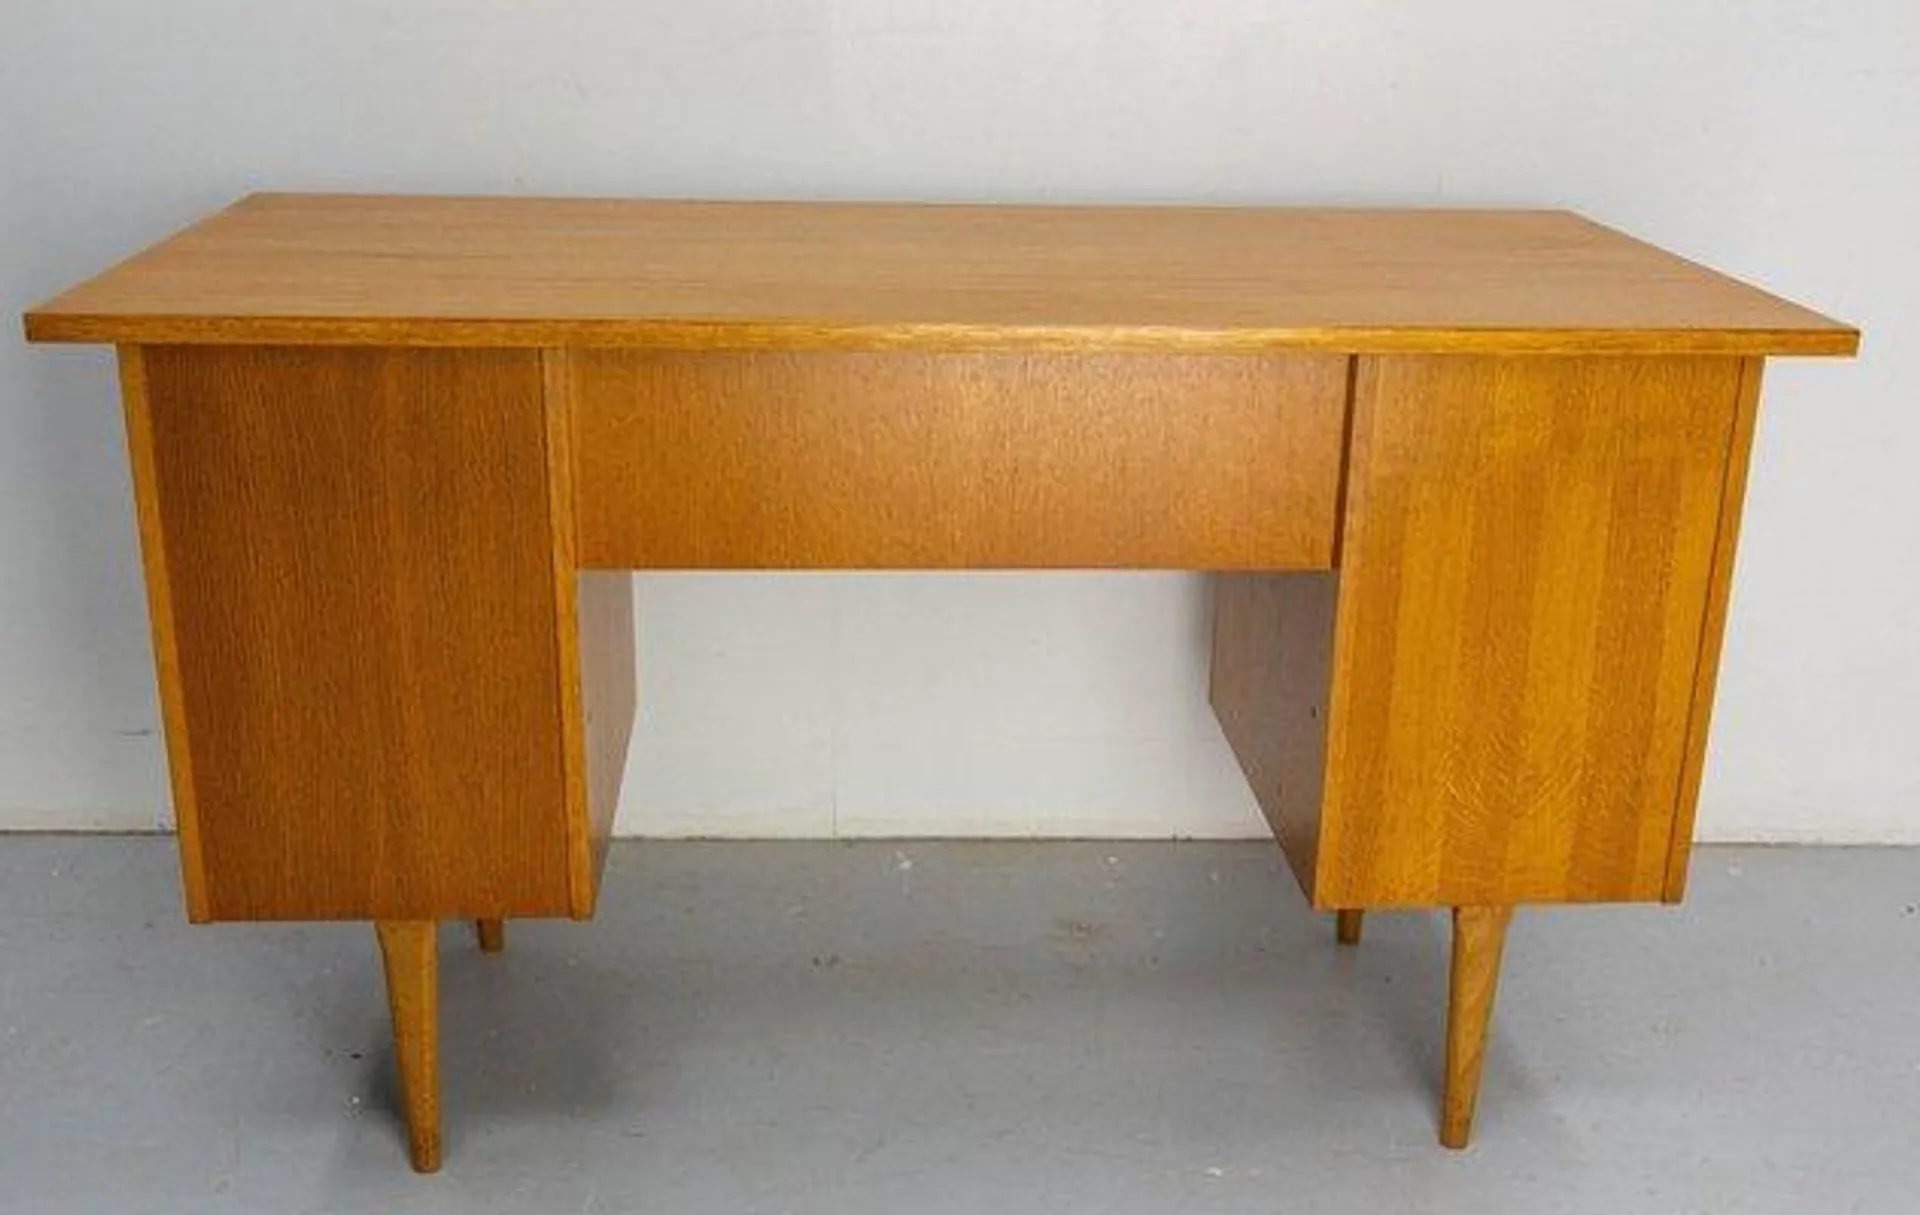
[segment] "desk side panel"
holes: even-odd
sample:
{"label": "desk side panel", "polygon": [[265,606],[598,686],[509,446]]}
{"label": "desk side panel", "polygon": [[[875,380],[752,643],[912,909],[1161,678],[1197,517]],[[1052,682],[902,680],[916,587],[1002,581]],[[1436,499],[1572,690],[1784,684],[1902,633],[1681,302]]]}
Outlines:
{"label": "desk side panel", "polygon": [[1661,899],[1665,888],[1744,362],[1731,358],[1541,359],[1363,358],[1358,367],[1337,618],[1327,780],[1313,897],[1319,907]]}
{"label": "desk side panel", "polygon": [[590,919],[595,907],[616,813],[636,704],[636,681],[632,580],[627,572],[580,571],[578,560],[577,488],[575,482],[576,416],[570,351],[551,347],[542,352],[558,648],[560,727],[566,792],[571,911],[575,919]]}
{"label": "desk side panel", "polygon": [[580,690],[584,810],[588,844],[587,866],[592,879],[583,904],[576,887],[575,918],[586,918],[592,915],[614,827],[637,708],[637,690],[633,580],[628,572],[585,571],[578,574],[577,617],[581,661]]}
{"label": "desk side panel", "polygon": [[199,845],[207,919],[432,918],[568,914],[567,803],[563,788],[556,594],[538,352],[153,347],[142,355],[150,500],[141,505],[163,543],[175,669],[160,668],[190,763],[174,775],[191,786],[180,807]]}
{"label": "desk side panel", "polygon": [[154,659],[181,868],[184,906],[190,923],[211,921],[204,851],[199,834],[199,820],[179,660],[179,650],[168,565],[166,537],[158,500],[156,456],[145,347],[119,346],[117,356]]}
{"label": "desk side panel", "polygon": [[1213,580],[1214,614],[1209,698],[1224,734],[1261,809],[1303,889],[1311,895],[1318,854],[1325,765],[1326,727],[1338,574],[1329,572],[1276,574],[1246,573],[1218,574]]}
{"label": "desk side panel", "polygon": [[1684,897],[1723,639],[1731,593],[1731,585],[1765,360],[1754,358],[1744,360],[1724,479],[1709,594],[1695,678],[1695,688],[1673,833],[1669,848],[1665,900],[1677,904]]}
{"label": "desk side panel", "polygon": [[1314,569],[1331,564],[1348,360],[1332,356],[1015,355],[995,354],[578,351],[569,354],[576,405],[581,564],[591,568],[1091,568]]}

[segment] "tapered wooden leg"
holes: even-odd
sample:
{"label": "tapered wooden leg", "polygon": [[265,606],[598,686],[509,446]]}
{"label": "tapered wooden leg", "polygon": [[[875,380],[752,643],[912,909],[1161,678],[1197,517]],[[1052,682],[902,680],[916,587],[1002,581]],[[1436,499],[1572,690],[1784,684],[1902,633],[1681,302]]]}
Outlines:
{"label": "tapered wooden leg", "polygon": [[491,919],[483,918],[475,921],[476,932],[480,948],[484,953],[498,953],[504,949],[504,919],[496,918]]}
{"label": "tapered wooden leg", "polygon": [[1502,952],[1513,909],[1509,906],[1464,906],[1453,909],[1453,940],[1444,1088],[1439,1141],[1448,1148],[1461,1149],[1470,1142],[1475,1105],[1481,1078],[1489,1019],[1495,998]]}
{"label": "tapered wooden leg", "polygon": [[437,1039],[437,959],[436,926],[433,921],[380,921],[375,925],[384,960],[397,1063],[413,1168],[420,1173],[432,1173],[440,1168],[441,1152]]}
{"label": "tapered wooden leg", "polygon": [[1336,940],[1343,945],[1356,945],[1361,941],[1364,911],[1359,909],[1341,909],[1336,912]]}

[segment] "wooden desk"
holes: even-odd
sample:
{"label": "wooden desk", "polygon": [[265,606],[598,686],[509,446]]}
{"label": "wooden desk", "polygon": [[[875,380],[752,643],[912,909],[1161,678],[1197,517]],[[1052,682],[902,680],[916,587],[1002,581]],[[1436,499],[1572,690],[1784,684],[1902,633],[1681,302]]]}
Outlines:
{"label": "wooden desk", "polygon": [[1339,911],[1339,939],[1357,943],[1363,908],[1451,906],[1456,928],[1441,1141],[1467,1142],[1503,936],[1515,903],[1681,899],[1764,355],[1853,353],[1854,330],[1565,213],[713,204],[263,195],[250,198],[26,315],[31,339],[118,345],[189,918],[374,920],[378,924],[416,1168],[438,1163],[434,921],[471,918],[497,950],[505,917],[592,915],[636,701],[628,569],[1177,567],[1218,572],[1212,699],[1226,734],[1313,907]]}

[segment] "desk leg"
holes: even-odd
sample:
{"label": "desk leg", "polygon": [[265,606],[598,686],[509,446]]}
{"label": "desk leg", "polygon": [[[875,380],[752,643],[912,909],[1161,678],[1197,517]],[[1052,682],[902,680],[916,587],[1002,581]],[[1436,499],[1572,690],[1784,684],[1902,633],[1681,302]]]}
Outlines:
{"label": "desk leg", "polygon": [[1439,1140],[1447,1148],[1460,1149],[1468,1146],[1483,1066],[1488,1025],[1495,998],[1503,947],[1513,908],[1506,906],[1462,906],[1454,909],[1445,1079]]}
{"label": "desk leg", "polygon": [[1342,945],[1354,946],[1360,943],[1363,925],[1364,911],[1360,909],[1341,909],[1336,912],[1336,931],[1337,941]]}
{"label": "desk leg", "polygon": [[480,949],[487,953],[498,953],[504,950],[504,918],[483,918],[475,921],[476,934]]}
{"label": "desk leg", "polygon": [[424,1174],[438,1171],[441,1161],[437,1024],[437,957],[436,924],[429,920],[378,921],[376,930],[383,956],[394,1040],[396,1061],[408,1130],[411,1162],[415,1170]]}

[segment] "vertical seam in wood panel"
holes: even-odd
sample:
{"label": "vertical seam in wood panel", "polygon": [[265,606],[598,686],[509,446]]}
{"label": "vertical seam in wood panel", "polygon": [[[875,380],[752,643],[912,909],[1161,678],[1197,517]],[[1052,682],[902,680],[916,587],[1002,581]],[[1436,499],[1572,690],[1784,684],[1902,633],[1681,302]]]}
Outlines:
{"label": "vertical seam in wood panel", "polygon": [[1763,360],[1759,358],[1742,358],[1729,425],[1719,513],[1700,632],[1681,768],[1676,784],[1662,898],[1668,903],[1678,903],[1684,894],[1700,788],[1704,770],[1705,748],[1731,591],[1731,579],[1760,391]]}
{"label": "vertical seam in wood panel", "polygon": [[1307,892],[1310,904],[1318,909],[1330,906],[1321,895],[1328,881],[1327,858],[1336,854],[1345,751],[1348,745],[1351,677],[1346,669],[1350,648],[1351,617],[1355,609],[1346,590],[1347,537],[1353,517],[1366,510],[1364,487],[1353,488],[1358,463],[1369,458],[1372,415],[1362,418],[1361,390],[1367,390],[1369,409],[1378,396],[1380,358],[1355,356],[1351,359],[1348,380],[1348,406],[1343,436],[1334,578],[1333,634],[1328,669],[1326,732],[1322,758],[1323,770],[1319,826],[1314,861],[1314,888]]}
{"label": "vertical seam in wood panel", "polygon": [[591,917],[595,897],[585,765],[586,760],[578,630],[576,504],[574,491],[572,393],[568,352],[563,348],[548,348],[540,351],[551,544],[550,555],[553,577],[559,720],[570,911],[575,920]]}
{"label": "vertical seam in wood panel", "polygon": [[197,924],[211,921],[212,916],[198,812],[168,568],[144,347],[124,344],[117,348],[121,392],[127,432],[137,521],[148,601],[151,635],[183,877],[183,889],[188,919]]}
{"label": "vertical seam in wood panel", "polygon": [[1359,356],[1354,355],[1347,358],[1338,472],[1333,517],[1334,530],[1330,546],[1329,561],[1330,567],[1338,571],[1342,560],[1346,527],[1346,506],[1349,488]]}

